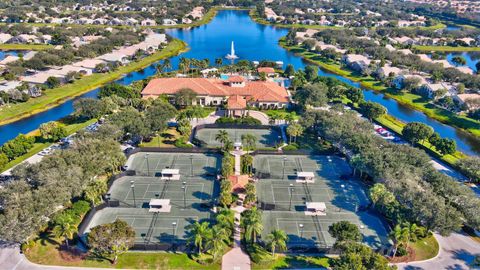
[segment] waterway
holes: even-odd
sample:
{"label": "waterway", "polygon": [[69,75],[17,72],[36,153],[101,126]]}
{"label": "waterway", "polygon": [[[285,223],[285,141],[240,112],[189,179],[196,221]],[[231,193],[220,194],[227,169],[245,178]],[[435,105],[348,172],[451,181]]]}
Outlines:
{"label": "waterway", "polygon": [[[253,61],[269,60],[276,61],[283,61],[284,65],[291,64],[297,69],[305,67],[306,63],[300,58],[282,48],[278,44],[278,40],[287,34],[288,30],[254,23],[250,18],[247,11],[219,11],[216,17],[208,24],[189,29],[167,29],[167,34],[180,39],[188,43],[190,50],[185,53],[171,59],[172,67],[176,70],[180,57],[203,59],[208,58],[211,64],[215,63],[215,58],[222,58],[225,64],[228,60],[223,57],[230,52],[230,44],[234,40],[236,53],[240,59],[245,59]],[[387,108],[389,114],[405,122],[417,121],[430,125],[443,137],[451,138],[456,141],[459,150],[468,154],[480,155],[480,142],[474,136],[439,122],[428,117],[422,113],[399,104],[394,100],[372,91],[364,90],[365,99],[380,103]],[[39,127],[42,123],[59,119],[73,112],[72,100],[47,111],[0,127],[0,145],[21,133],[27,133]],[[155,73],[154,64],[140,71],[131,73],[116,82],[123,84],[129,84],[137,80],[145,79]],[[319,71],[320,76],[329,76],[337,78],[347,83],[358,87],[359,84],[342,77],[322,71]],[[96,97],[97,89],[80,97]]]}

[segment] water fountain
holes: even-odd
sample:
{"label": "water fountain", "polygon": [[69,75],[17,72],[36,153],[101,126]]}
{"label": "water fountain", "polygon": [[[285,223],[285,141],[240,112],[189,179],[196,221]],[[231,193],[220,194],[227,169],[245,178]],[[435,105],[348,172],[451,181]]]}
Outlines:
{"label": "water fountain", "polygon": [[239,56],[235,55],[234,43],[232,40],[231,47],[231,53],[226,55],[225,58],[232,60],[239,58],[237,57]]}

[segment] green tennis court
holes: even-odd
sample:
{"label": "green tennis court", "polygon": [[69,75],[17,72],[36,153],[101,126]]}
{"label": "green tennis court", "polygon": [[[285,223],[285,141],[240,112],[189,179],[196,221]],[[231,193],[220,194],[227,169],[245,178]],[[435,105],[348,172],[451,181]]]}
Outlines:
{"label": "green tennis court", "polygon": [[[289,236],[288,247],[293,248],[330,248],[335,241],[328,232],[328,227],[335,222],[346,220],[358,225],[364,235],[365,242],[373,247],[379,247],[383,244],[388,244],[387,232],[381,221],[377,217],[358,210],[370,203],[363,185],[354,179],[348,179],[351,170],[344,159],[334,156],[312,156],[290,155],[285,156],[273,155],[256,155],[254,159],[255,173],[259,179],[257,183],[257,193],[260,206],[263,210],[264,236],[274,229],[283,229]],[[320,202],[326,205],[325,215],[312,216],[306,214],[306,202]],[[306,183],[297,181],[297,172],[311,172],[314,176],[314,182]]]}
{"label": "green tennis court", "polygon": [[228,134],[230,140],[234,142],[241,141],[242,135],[249,134],[253,134],[257,140],[256,144],[258,148],[275,147],[274,146],[283,141],[280,133],[273,129],[248,129],[218,128],[203,128],[196,131],[195,137],[200,140],[206,143],[208,147],[217,147],[221,146],[221,143],[215,139],[220,130],[225,130]]}
{"label": "green tennis court", "polygon": [[221,167],[221,165],[217,155],[213,154],[181,153],[152,153],[140,152],[131,156],[127,162],[128,169],[135,171],[137,175],[152,176],[158,176],[163,169],[179,169],[182,176],[190,176],[215,175]]}
{"label": "green tennis court", "polygon": [[[186,237],[187,226],[195,221],[200,220],[210,219],[212,214],[212,206],[219,193],[218,183],[215,179],[217,170],[220,163],[218,155],[210,154],[160,153],[148,153],[140,152],[130,157],[128,169],[136,171],[136,175],[121,177],[114,182],[109,191],[109,207],[97,212],[89,223],[88,228],[101,224],[112,222],[118,219],[123,220],[130,224],[136,231],[136,244],[183,244]],[[149,203],[151,199],[168,199],[170,210],[156,213],[149,212]],[[164,168],[179,169],[180,175],[180,180],[163,180],[154,172],[160,172]],[[152,173],[142,175],[148,169]]]}

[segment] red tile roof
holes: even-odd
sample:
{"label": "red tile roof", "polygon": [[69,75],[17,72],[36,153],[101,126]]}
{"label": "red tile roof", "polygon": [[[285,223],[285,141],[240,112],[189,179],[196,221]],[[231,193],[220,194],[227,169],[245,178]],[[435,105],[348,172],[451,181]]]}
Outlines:
{"label": "red tile roof", "polygon": [[245,191],[245,186],[248,184],[249,180],[249,176],[247,175],[241,175],[235,176],[237,175],[233,175],[227,178],[232,184],[232,192],[239,193]]}
{"label": "red tile roof", "polygon": [[246,80],[243,77],[239,76],[232,76],[228,78],[228,82],[234,82],[238,83],[243,82]]}
{"label": "red tile roof", "polygon": [[246,81],[244,87],[231,87],[227,82],[218,79],[198,78],[157,78],[150,81],[147,86],[143,89],[142,94],[143,98],[156,97],[163,94],[174,94],[182,88],[189,88],[199,95],[210,96],[231,96],[238,95],[254,101],[267,102],[288,102],[288,94],[285,88],[274,82],[262,81]]}
{"label": "red tile roof", "polygon": [[230,97],[229,96],[227,103],[227,108],[230,109],[245,109],[247,104],[247,102],[245,98],[241,96],[237,95],[235,95]]}

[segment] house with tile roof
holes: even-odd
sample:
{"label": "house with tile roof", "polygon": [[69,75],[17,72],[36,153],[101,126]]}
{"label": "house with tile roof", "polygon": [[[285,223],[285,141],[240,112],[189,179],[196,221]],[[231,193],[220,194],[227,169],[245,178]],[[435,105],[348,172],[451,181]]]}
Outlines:
{"label": "house with tile roof", "polygon": [[248,81],[244,78],[240,76],[231,76],[228,80],[224,80],[208,78],[158,78],[151,80],[141,93],[143,98],[156,98],[160,96],[167,96],[172,104],[174,101],[174,95],[179,91],[183,89],[190,89],[197,94],[195,105],[218,106],[224,104],[230,105],[232,108],[243,107],[247,105],[254,106],[261,108],[285,108],[289,103],[289,97],[286,89],[275,82],[267,81]]}

